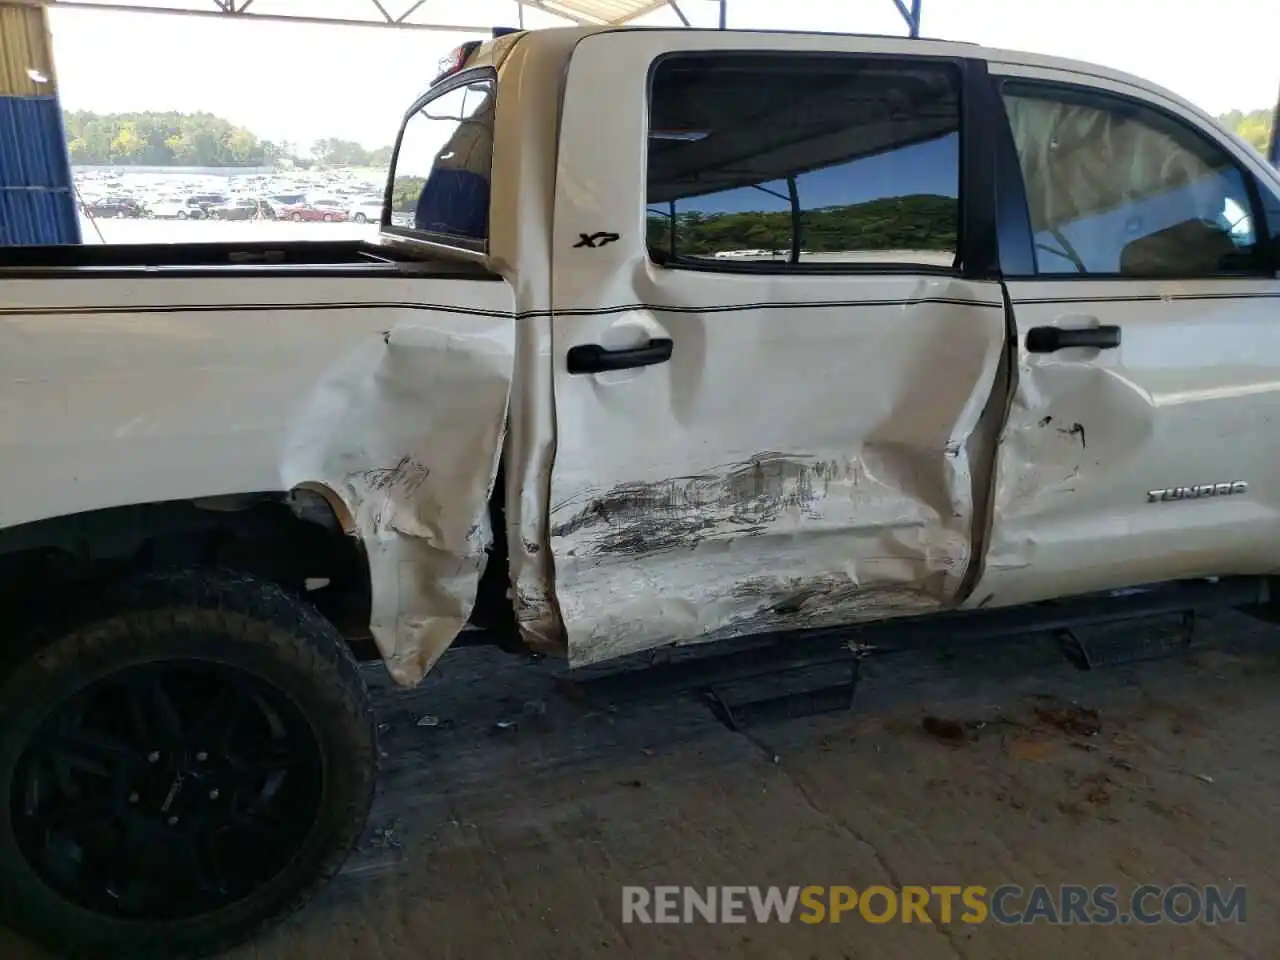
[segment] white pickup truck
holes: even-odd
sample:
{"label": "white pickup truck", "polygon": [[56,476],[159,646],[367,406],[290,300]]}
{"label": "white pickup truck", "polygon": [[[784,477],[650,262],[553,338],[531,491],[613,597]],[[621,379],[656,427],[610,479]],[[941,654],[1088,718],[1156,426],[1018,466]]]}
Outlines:
{"label": "white pickup truck", "polygon": [[1222,602],[1264,604],[1280,561],[1280,177],[1249,147],[1176,95],[1104,68],[966,45],[853,36],[602,29],[518,33],[465,47],[405,117],[377,241],[7,249],[0,270],[0,593],[9,626],[0,691],[0,903],[6,921],[59,948],[91,955],[172,957],[216,950],[294,908],[338,868],[361,832],[376,778],[375,724],[351,653],[380,655],[399,684],[416,684],[460,635],[484,634],[584,665],[662,647],[902,618],[939,625],[1017,610],[1026,622],[1136,592],[1233,587]]}

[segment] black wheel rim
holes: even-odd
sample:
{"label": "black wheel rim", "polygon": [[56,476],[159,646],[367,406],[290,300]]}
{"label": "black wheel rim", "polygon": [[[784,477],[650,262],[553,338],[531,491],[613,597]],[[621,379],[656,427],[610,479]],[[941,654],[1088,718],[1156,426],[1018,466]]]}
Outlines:
{"label": "black wheel rim", "polygon": [[52,889],[87,910],[125,920],[176,921],[214,912],[247,897],[280,874],[294,860],[316,823],[323,792],[323,759],[315,733],[292,698],[254,675],[223,664],[199,661],[164,661],[129,668],[89,685],[50,712],[36,730],[16,765],[10,803],[17,844],[32,870]]}

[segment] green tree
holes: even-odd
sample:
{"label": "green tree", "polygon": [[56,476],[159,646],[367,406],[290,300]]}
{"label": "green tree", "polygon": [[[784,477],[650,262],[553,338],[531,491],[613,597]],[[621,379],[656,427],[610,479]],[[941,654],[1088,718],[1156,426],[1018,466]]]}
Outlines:
{"label": "green tree", "polygon": [[299,156],[299,146],[288,139],[275,142],[261,139],[251,131],[210,113],[149,112],[98,114],[87,111],[63,111],[67,145],[73,164],[95,165],[259,166],[283,162],[302,167],[318,165],[389,167],[392,148],[388,145],[370,151],[357,142],[338,138],[321,138],[312,145],[309,157]]}
{"label": "green tree", "polygon": [[413,176],[402,176],[395,179],[392,190],[392,211],[401,213],[414,211],[425,182],[425,178]]}
{"label": "green tree", "polygon": [[[901,249],[920,250],[954,250],[957,236],[957,204],[954,199],[930,194],[879,199],[852,205],[832,206],[805,211],[800,218],[801,248],[808,253]],[[776,255],[790,251],[793,227],[790,212],[681,213],[677,204],[673,253],[683,256],[709,256],[722,251],[761,249]],[[671,252],[671,224],[663,212],[651,209],[648,225],[649,246]]]}
{"label": "green tree", "polygon": [[77,164],[238,166],[266,163],[266,151],[262,142],[251,132],[209,113],[144,112],[100,115],[85,111],[64,112],[64,120],[71,157]]}
{"label": "green tree", "polygon": [[1238,135],[1261,153],[1265,153],[1270,140],[1274,114],[1272,109],[1263,108],[1245,113],[1237,109],[1221,115],[1217,118],[1221,124]]}

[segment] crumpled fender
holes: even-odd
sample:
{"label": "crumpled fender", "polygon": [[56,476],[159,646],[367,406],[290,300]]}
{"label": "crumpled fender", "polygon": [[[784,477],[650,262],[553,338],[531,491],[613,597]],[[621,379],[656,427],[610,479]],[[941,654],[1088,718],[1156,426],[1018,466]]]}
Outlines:
{"label": "crumpled fender", "polygon": [[[342,502],[345,522],[366,548],[372,591],[371,631],[393,678],[404,686],[418,683],[453,641],[470,616],[492,534],[487,509],[504,437],[514,357],[514,309],[506,283],[468,283],[467,309],[405,308],[382,337],[370,337],[328,369],[303,400],[281,461],[284,488],[320,487]],[[495,302],[473,308],[476,299]]]}

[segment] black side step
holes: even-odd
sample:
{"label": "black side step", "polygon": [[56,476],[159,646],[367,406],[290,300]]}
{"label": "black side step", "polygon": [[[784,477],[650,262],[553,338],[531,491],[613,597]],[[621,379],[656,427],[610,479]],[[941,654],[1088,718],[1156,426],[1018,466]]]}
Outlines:
{"label": "black side step", "polygon": [[[883,656],[913,650],[1013,640],[1031,633],[1048,632],[1070,635],[1068,645],[1083,668],[1185,652],[1195,613],[1238,607],[1267,600],[1267,584],[1261,578],[1237,577],[1159,585],[1005,610],[956,612],[882,622],[853,628],[791,631],[737,641],[665,650],[667,660],[657,660],[653,654],[627,658],[617,664],[571,671],[561,679],[588,701],[617,703],[691,692],[700,694],[733,730],[765,718],[780,719],[851,707],[857,684],[859,662],[867,656]],[[1132,632],[1133,620],[1162,617],[1184,628],[1172,638],[1146,645],[1122,641],[1123,629],[1108,633],[1084,629],[1096,625],[1115,623]]]}
{"label": "black side step", "polygon": [[[1185,655],[1193,649],[1196,621],[1196,611],[1181,611],[1167,614],[1137,618],[1130,618],[1083,626],[1061,631],[1062,652],[1070,662],[1081,669],[1087,670]],[[1143,629],[1135,629],[1139,621]]]}
{"label": "black side step", "polygon": [[832,663],[745,678],[712,686],[705,694],[709,706],[720,721],[731,730],[737,731],[762,722],[768,723],[851,709],[859,677],[860,658],[849,658],[842,668]]}

